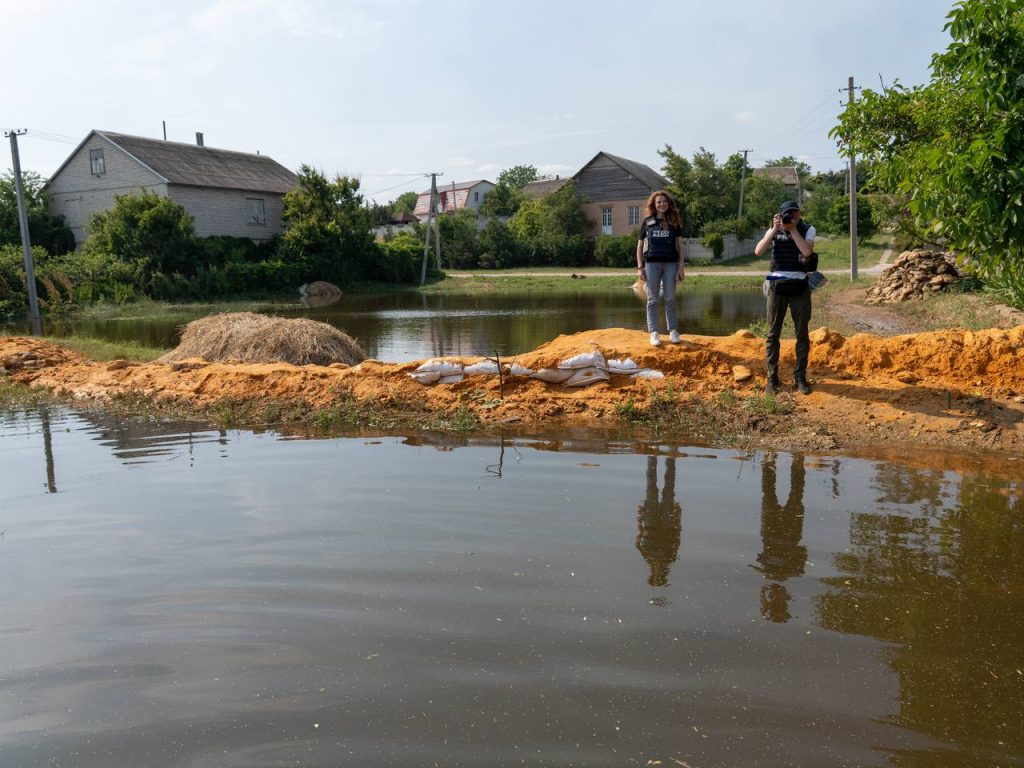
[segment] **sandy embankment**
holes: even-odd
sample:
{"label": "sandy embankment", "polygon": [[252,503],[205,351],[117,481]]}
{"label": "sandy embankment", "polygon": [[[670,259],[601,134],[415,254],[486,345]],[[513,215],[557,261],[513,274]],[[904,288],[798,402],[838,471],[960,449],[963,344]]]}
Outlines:
{"label": "sandy embankment", "polygon": [[[389,364],[369,360],[355,367],[310,365],[205,363],[199,360],[174,363],[93,362],[51,343],[22,337],[0,338],[0,363],[10,380],[77,398],[102,401],[121,394],[141,394],[206,408],[220,403],[270,400],[302,402],[314,408],[329,407],[345,394],[364,402],[409,402],[442,412],[465,406],[475,411],[481,422],[533,426],[567,424],[611,425],[622,419],[615,406],[631,401],[641,408],[670,387],[691,397],[720,401],[723,390],[732,390],[741,408],[744,396],[761,394],[764,384],[763,340],[742,331],[730,337],[685,336],[683,344],[650,348],[644,331],[603,329],[560,337],[514,360],[530,368],[554,367],[564,358],[599,347],[608,359],[631,357],[640,365],[665,372],[665,380],[635,380],[621,376],[579,390],[521,377],[506,378],[500,400],[498,377],[468,376],[459,384],[423,386],[406,375],[418,364]],[[823,328],[812,333],[810,371],[814,392],[808,396],[793,395],[794,412],[762,423],[760,439],[777,445],[824,449],[912,445],[993,449],[1024,458],[1024,325],[1010,330],[949,330],[884,338],[863,333],[847,338]],[[792,340],[782,344],[782,379],[791,384],[794,346]],[[734,366],[746,366],[755,375],[743,383],[734,380]]]}

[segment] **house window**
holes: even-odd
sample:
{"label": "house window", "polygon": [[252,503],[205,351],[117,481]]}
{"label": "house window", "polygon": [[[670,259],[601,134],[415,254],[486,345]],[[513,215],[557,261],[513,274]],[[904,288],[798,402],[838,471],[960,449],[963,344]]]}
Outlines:
{"label": "house window", "polygon": [[249,208],[248,225],[266,225],[265,204],[265,200],[260,198],[247,198]]}
{"label": "house window", "polygon": [[98,176],[105,174],[105,168],[104,149],[92,149],[89,153],[91,173]]}
{"label": "house window", "polygon": [[474,193],[474,202],[479,202],[479,193],[480,192],[476,191]]}
{"label": "house window", "polygon": [[638,226],[640,223],[640,206],[629,206],[628,211],[628,224],[631,226]]}
{"label": "house window", "polygon": [[601,214],[602,234],[608,235],[612,234],[612,207],[601,208]]}

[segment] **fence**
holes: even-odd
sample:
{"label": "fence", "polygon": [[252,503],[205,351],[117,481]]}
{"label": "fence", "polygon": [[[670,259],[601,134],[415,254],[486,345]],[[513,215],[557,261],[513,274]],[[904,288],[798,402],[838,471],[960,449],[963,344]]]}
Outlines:
{"label": "fence", "polygon": [[[726,261],[735,258],[752,254],[759,238],[751,237],[740,240],[734,234],[724,236],[724,247],[721,260]],[[685,243],[687,259],[691,260],[714,259],[713,250],[701,244],[701,238],[686,238]]]}

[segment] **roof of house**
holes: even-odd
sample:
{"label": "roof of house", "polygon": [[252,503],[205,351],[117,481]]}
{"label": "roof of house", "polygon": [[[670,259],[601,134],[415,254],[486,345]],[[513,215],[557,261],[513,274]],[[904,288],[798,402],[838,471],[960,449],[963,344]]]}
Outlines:
{"label": "roof of house", "polygon": [[585,169],[602,155],[607,158],[654,191],[668,186],[668,181],[663,176],[644,164],[604,152],[600,151],[573,176],[575,180]]}
{"label": "roof of house", "polygon": [[766,176],[787,185],[798,186],[800,182],[798,173],[795,166],[772,166],[753,169],[753,175]]}
{"label": "roof of house", "polygon": [[[437,188],[439,192],[455,190],[456,191],[468,189],[482,183],[491,184],[493,187],[493,183],[484,179],[477,179],[477,180],[458,182],[446,183],[438,183]],[[424,191],[417,194],[419,195],[430,195],[430,188]]]}
{"label": "roof of house", "polygon": [[295,188],[298,182],[295,174],[268,156],[227,150],[187,143],[167,141],[106,131],[93,130],[57,171],[55,177],[93,134],[99,135],[172,184],[278,193],[285,193]]}
{"label": "roof of house", "polygon": [[528,197],[532,199],[536,199],[553,193],[559,190],[568,180],[567,178],[561,178],[557,177],[552,179],[540,179],[535,181],[529,182],[522,187],[522,192]]}

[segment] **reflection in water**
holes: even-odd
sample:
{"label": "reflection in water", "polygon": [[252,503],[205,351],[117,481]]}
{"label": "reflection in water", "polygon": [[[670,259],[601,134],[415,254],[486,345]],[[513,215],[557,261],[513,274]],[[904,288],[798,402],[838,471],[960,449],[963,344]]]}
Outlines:
{"label": "reflection in water", "polygon": [[44,445],[44,455],[46,470],[47,482],[46,486],[49,493],[57,493],[55,469],[52,442],[52,436],[49,410],[43,407],[40,411],[40,416]]}
{"label": "reflection in water", "polygon": [[671,457],[665,458],[665,476],[660,499],[657,480],[657,456],[648,456],[646,468],[646,488],[644,502],[638,507],[636,547],[651,569],[648,583],[652,586],[667,586],[670,567],[677,560],[681,537],[681,507],[675,498],[675,487],[676,459]]}
{"label": "reflection in water", "polygon": [[807,548],[801,544],[805,514],[804,505],[805,468],[803,454],[794,454],[791,461],[789,494],[785,505],[780,505],[777,492],[776,453],[766,455],[762,468],[761,551],[757,556],[758,566],[753,566],[763,574],[767,582],[760,590],[761,616],[777,623],[787,622],[792,616],[789,611],[790,595],[783,582],[792,577],[802,576],[807,558]]}
{"label": "reflection in water", "polygon": [[[824,580],[829,590],[815,599],[817,620],[826,629],[872,637],[892,645],[885,658],[899,679],[900,705],[894,723],[936,737],[951,748],[894,751],[891,764],[901,766],[1017,765],[1024,754],[1024,626],[1021,616],[1024,588],[1024,497],[1021,482],[965,477],[959,481],[956,504],[942,503],[950,490],[950,481],[934,471],[879,466],[875,482],[884,499],[898,499],[902,508],[890,502],[876,511],[851,514],[849,550],[832,555],[838,575]],[[918,507],[918,514],[907,514],[907,507]]]}

